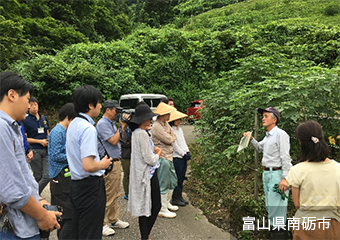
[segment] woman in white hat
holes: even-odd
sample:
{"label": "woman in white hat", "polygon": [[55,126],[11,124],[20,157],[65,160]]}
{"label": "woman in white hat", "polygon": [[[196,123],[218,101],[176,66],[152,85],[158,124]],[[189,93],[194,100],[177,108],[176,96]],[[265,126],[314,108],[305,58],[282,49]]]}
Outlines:
{"label": "woman in white hat", "polygon": [[174,131],[171,127],[167,121],[170,119],[170,113],[176,110],[176,108],[172,107],[162,102],[156,107],[154,113],[160,114],[159,115],[153,125],[151,131],[152,139],[156,146],[162,149],[162,153],[160,157],[160,166],[158,170],[158,177],[160,186],[161,198],[161,202],[162,206],[158,216],[168,218],[176,218],[176,213],[170,211],[177,211],[179,208],[176,206],[171,205],[170,201],[172,196],[173,190],[177,185],[177,178],[173,162],[173,144],[176,140],[176,136]]}
{"label": "woman in white hat", "polygon": [[177,138],[174,144],[173,161],[178,181],[176,182],[178,183],[173,193],[171,203],[178,206],[185,206],[189,203],[182,196],[183,184],[185,177],[187,169],[187,162],[191,157],[187,144],[185,140],[183,132],[180,126],[181,122],[181,119],[189,116],[177,110],[170,113],[170,118],[168,122],[173,129],[175,133]]}
{"label": "woman in white hat", "polygon": [[129,125],[132,132],[131,153],[130,178],[129,191],[128,211],[130,211],[133,216],[139,216],[139,226],[142,240],[148,239],[152,228],[155,222],[161,207],[160,198],[160,189],[157,174],[158,163],[162,150],[154,145],[149,135],[146,130],[149,129],[153,117],[158,115],[152,112],[148,105],[144,103],[137,106],[135,110],[135,116],[130,120]]}

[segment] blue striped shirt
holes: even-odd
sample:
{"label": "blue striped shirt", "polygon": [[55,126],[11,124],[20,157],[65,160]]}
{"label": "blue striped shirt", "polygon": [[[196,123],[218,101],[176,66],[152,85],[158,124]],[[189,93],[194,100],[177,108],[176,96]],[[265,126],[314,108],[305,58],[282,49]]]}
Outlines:
{"label": "blue striped shirt", "polygon": [[66,130],[63,126],[58,123],[51,131],[48,138],[48,145],[49,167],[49,177],[52,178],[56,177],[61,171],[64,168],[68,166],[67,158],[66,153]]}
{"label": "blue striped shirt", "polygon": [[34,218],[23,212],[20,209],[26,205],[31,195],[39,202],[38,185],[33,176],[28,165],[23,144],[23,139],[19,124],[7,114],[0,110],[0,160],[0,202],[4,203],[7,207],[7,215],[14,227],[17,236],[23,238],[33,237],[39,233],[37,222]]}

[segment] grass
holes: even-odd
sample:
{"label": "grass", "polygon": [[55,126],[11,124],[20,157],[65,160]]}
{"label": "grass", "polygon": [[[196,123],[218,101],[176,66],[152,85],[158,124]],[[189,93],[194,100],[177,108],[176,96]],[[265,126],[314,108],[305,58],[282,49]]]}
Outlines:
{"label": "grass", "polygon": [[[215,28],[219,25],[225,25],[231,28],[236,29],[244,27],[248,25],[254,28],[260,25],[267,24],[273,21],[298,25],[311,24],[323,24],[329,26],[338,26],[340,21],[340,8],[340,2],[337,0],[327,1],[329,0],[265,0],[251,0],[212,10],[191,18],[188,24],[183,27],[184,30],[191,31],[202,31],[203,28],[210,29]],[[327,15],[327,9],[329,13]]]}

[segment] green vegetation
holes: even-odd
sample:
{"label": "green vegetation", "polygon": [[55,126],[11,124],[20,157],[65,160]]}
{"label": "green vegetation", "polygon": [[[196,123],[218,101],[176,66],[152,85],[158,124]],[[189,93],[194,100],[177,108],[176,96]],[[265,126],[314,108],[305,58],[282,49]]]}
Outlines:
{"label": "green vegetation", "polygon": [[[158,8],[149,1],[136,0],[116,1],[93,0],[85,1],[56,1],[40,0],[35,1],[7,0],[0,3],[0,30],[1,70],[9,69],[17,72],[33,83],[35,96],[42,100],[46,110],[52,110],[71,100],[72,91],[78,86],[91,83],[102,91],[105,99],[112,98],[118,99],[121,94],[140,92],[162,93],[175,98],[178,109],[184,111],[193,99],[205,99],[201,120],[195,126],[201,137],[192,148],[194,158],[191,162],[192,168],[191,191],[202,198],[195,203],[200,206],[207,216],[215,216],[215,223],[243,239],[267,236],[265,232],[242,231],[242,217],[251,216],[262,219],[266,214],[261,186],[258,202],[254,200],[253,192],[254,186],[253,151],[250,147],[237,154],[236,149],[243,132],[253,129],[254,123],[254,112],[257,107],[275,106],[282,111],[281,127],[291,136],[291,154],[295,164],[298,160],[298,144],[294,136],[294,130],[301,121],[311,118],[320,122],[332,147],[331,157],[340,161],[339,117],[340,113],[339,91],[340,83],[340,4],[338,0],[250,0],[246,1],[220,0],[156,0],[164,8]],[[291,217],[294,211],[291,205],[289,211]],[[259,138],[263,137],[265,131],[261,130]]]}
{"label": "green vegetation", "polygon": [[88,0],[84,1],[72,0],[63,1],[55,0],[4,0],[0,2],[0,48],[1,56],[0,69],[6,69],[9,65],[17,60],[25,60],[35,56],[37,54],[54,54],[66,46],[77,43],[102,42],[109,41],[122,38],[131,32],[131,24],[129,18],[129,10],[123,0],[108,1],[104,0]]}

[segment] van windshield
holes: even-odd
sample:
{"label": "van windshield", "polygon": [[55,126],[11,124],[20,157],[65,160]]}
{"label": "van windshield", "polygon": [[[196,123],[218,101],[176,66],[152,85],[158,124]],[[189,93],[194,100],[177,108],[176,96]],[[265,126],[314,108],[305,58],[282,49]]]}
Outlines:
{"label": "van windshield", "polygon": [[143,98],[143,100],[145,103],[151,107],[157,107],[161,100],[162,99],[150,98]]}
{"label": "van windshield", "polygon": [[122,99],[120,102],[120,107],[121,107],[125,109],[135,109],[139,101],[138,99]]}

